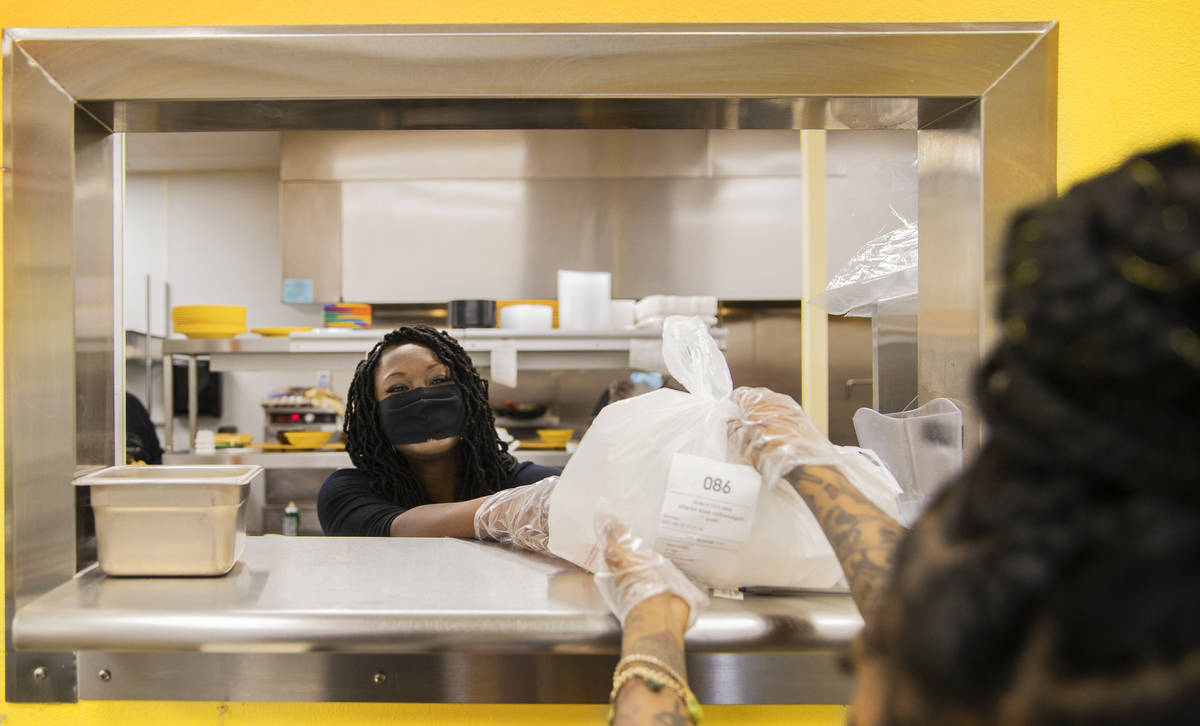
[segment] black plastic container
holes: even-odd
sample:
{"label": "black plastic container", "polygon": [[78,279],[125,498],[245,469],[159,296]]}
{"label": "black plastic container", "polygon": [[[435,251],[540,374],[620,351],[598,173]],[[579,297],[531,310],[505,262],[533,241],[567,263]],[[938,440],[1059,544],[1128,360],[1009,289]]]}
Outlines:
{"label": "black plastic container", "polygon": [[454,328],[493,328],[496,324],[496,300],[469,299],[467,300],[452,300],[448,304],[449,327]]}

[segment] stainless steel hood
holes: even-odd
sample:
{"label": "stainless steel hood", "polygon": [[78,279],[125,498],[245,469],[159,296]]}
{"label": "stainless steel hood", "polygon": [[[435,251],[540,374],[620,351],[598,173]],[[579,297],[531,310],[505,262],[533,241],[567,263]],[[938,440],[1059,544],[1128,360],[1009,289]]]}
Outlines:
{"label": "stainless steel hood", "polygon": [[312,281],[315,302],[419,303],[461,298],[536,299],[555,298],[557,269],[611,271],[614,298],[640,298],[651,294],[708,295],[737,300],[801,299],[803,263],[801,210],[804,191],[800,134],[795,130],[531,129],[519,130],[284,131],[281,149],[283,277]]}

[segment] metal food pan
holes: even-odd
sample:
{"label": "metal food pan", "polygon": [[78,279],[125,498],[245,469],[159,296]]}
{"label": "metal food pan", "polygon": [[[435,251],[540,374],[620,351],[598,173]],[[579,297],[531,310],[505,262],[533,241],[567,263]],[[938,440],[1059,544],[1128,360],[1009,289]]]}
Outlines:
{"label": "metal food pan", "polygon": [[253,480],[263,475],[263,468],[256,465],[218,465],[210,466],[116,466],[75,479],[76,486],[89,486],[95,518],[99,567],[108,575],[211,576],[227,574],[242,553],[245,536],[245,506]]}

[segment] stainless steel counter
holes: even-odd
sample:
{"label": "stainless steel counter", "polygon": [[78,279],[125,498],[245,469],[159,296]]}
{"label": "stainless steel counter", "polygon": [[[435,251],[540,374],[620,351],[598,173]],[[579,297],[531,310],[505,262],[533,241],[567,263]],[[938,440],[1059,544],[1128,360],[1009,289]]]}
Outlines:
{"label": "stainless steel counter", "polygon": [[[561,560],[524,553],[491,544],[447,538],[319,538],[249,537],[243,557],[228,576],[216,578],[108,578],[93,567],[19,611],[14,620],[14,646],[24,650],[137,650],[231,652],[328,651],[349,652],[510,651],[615,653],[620,630],[595,589],[590,574]],[[862,625],[857,612],[847,596],[817,595],[796,597],[750,597],[741,602],[717,599],[688,634],[688,649],[698,652],[798,651],[841,647]]]}
{"label": "stainless steel counter", "polygon": [[[589,574],[565,562],[482,543],[445,538],[381,539],[250,537],[240,562],[228,576],[217,578],[108,578],[93,567],[18,611],[13,622],[13,643],[19,650],[80,651],[80,696],[86,698],[282,698],[268,687],[234,683],[223,672],[245,674],[249,663],[304,674],[342,658],[347,668],[401,668],[446,668],[449,661],[499,675],[515,667],[547,668],[560,674],[604,672],[619,649],[619,625],[603,605]],[[847,682],[836,674],[833,656],[862,625],[848,595],[748,596],[743,602],[717,599],[687,636],[690,671],[710,702],[845,702]],[[603,700],[604,677],[587,675],[588,687],[515,686],[500,696],[486,677],[478,687],[459,684],[445,700]],[[427,690],[373,692],[356,681],[331,694],[332,681],[285,694],[285,701],[336,698],[395,700],[444,700]],[[163,670],[198,661],[243,665],[184,669],[205,672],[193,689],[161,676]],[[110,676],[87,679],[85,669],[99,663]],[[115,663],[127,676],[116,686]]]}

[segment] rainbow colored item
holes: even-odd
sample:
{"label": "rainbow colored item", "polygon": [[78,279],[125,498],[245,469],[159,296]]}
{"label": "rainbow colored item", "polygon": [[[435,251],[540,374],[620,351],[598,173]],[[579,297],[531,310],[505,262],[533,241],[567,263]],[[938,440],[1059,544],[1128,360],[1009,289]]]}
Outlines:
{"label": "rainbow colored item", "polygon": [[329,304],[324,306],[324,327],[354,328],[365,329],[370,328],[372,323],[372,310],[369,304],[340,303],[336,304]]}

